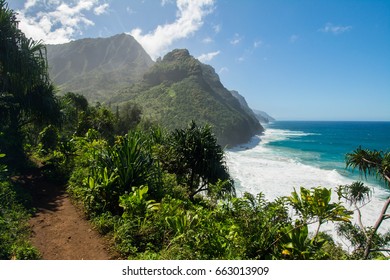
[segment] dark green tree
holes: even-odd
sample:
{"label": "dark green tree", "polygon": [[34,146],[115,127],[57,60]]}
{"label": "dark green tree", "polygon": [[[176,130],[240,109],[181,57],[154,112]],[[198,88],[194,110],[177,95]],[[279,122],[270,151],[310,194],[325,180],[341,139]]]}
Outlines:
{"label": "dark green tree", "polygon": [[140,123],[142,114],[142,110],[140,106],[138,104],[130,102],[127,102],[126,104],[119,109],[118,107],[117,107],[115,119],[116,120],[116,124],[115,131],[116,129],[116,134],[121,135],[125,135],[131,129],[133,129]]}
{"label": "dark green tree", "polygon": [[363,224],[362,219],[362,214],[360,210],[362,206],[366,205],[366,201],[370,201],[371,195],[371,190],[369,187],[365,186],[363,182],[355,182],[349,185],[342,185],[338,187],[337,191],[339,198],[345,199],[350,205],[354,207],[354,211],[356,211],[358,216],[358,223],[360,228],[364,234],[367,239],[368,237],[367,232]]}
{"label": "dark green tree", "polygon": [[224,160],[224,152],[222,148],[217,142],[216,138],[211,131],[209,124],[202,127],[197,126],[195,122],[192,122],[186,129],[176,129],[172,134],[172,138],[171,142],[174,160],[173,165],[173,169],[177,175],[180,182],[188,186],[191,200],[197,194],[201,192],[207,192],[209,195],[212,190],[212,186],[216,184],[220,181],[225,181],[225,184],[220,184],[221,188],[217,190],[219,197],[225,193],[235,194],[233,181],[230,177],[227,167]]}
{"label": "dark green tree", "polygon": [[57,147],[59,140],[58,134],[58,130],[52,125],[50,125],[46,127],[39,133],[39,140],[38,138],[40,148],[42,154],[47,154],[52,151],[54,151]]}
{"label": "dark green tree", "polygon": [[82,117],[86,115],[86,113],[89,109],[89,105],[87,99],[82,95],[75,93],[71,92],[67,92],[65,95],[60,97],[60,101],[62,116],[62,130],[65,134],[69,134],[68,136],[74,135],[78,130],[79,123],[83,122],[82,121]]}
{"label": "dark green tree", "polygon": [[89,129],[93,129],[99,132],[101,136],[107,140],[112,143],[114,139],[115,131],[114,133],[115,125],[115,117],[110,109],[100,104],[96,104],[98,105],[91,107],[90,105],[86,111],[82,111],[79,117],[76,133],[77,136],[81,136],[85,134]]}

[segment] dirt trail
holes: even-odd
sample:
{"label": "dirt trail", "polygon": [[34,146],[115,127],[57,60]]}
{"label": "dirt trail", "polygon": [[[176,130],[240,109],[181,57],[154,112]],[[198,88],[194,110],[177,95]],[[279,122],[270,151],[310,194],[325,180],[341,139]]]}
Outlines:
{"label": "dirt trail", "polygon": [[66,193],[64,186],[48,183],[40,177],[37,178],[31,177],[26,179],[28,188],[32,196],[32,207],[37,209],[35,215],[30,219],[30,223],[32,230],[31,242],[41,253],[42,259],[49,260],[102,260],[117,259],[116,255],[108,250],[108,242],[98,233],[93,229],[90,224],[79,210],[71,203],[70,199]]}

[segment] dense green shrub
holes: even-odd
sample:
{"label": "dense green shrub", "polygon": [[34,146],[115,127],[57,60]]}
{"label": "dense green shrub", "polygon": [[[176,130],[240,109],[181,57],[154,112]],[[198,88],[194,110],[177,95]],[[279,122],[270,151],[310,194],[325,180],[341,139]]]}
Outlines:
{"label": "dense green shrub", "polygon": [[[145,185],[149,186],[149,192],[154,197],[160,197],[161,173],[151,154],[151,146],[150,141],[146,136],[140,132],[134,131],[123,137],[118,137],[114,145],[109,145],[106,141],[96,138],[91,141],[87,141],[83,139],[78,139],[80,148],[77,152],[76,165],[70,181],[69,191],[82,201],[88,214],[94,215],[103,213],[108,211],[114,214],[120,214],[124,211],[119,205],[119,198],[127,193],[131,192],[134,187],[139,187]],[[89,131],[90,135],[94,131]]]}
{"label": "dense green shrub", "polygon": [[39,133],[38,141],[40,149],[40,153],[43,154],[47,154],[51,151],[55,150],[57,147],[59,139],[59,136],[57,128],[52,125],[50,125],[46,127]]}
{"label": "dense green shrub", "polygon": [[29,214],[19,201],[17,194],[14,189],[14,186],[8,181],[0,181],[0,259],[35,259],[39,258],[39,253],[28,241],[30,230],[28,224]]}
{"label": "dense green shrub", "polygon": [[[318,187],[310,190],[302,188],[301,193],[293,192],[291,196],[270,202],[266,200],[262,194],[255,196],[247,193],[241,197],[236,197],[233,185],[224,162],[224,153],[216,141],[208,126],[200,127],[193,123],[186,129],[178,130],[168,133],[160,128],[153,128],[147,131],[130,131],[127,135],[117,137],[114,144],[109,144],[96,130],[89,130],[85,137],[74,137],[75,155],[75,168],[69,182],[69,191],[82,205],[100,232],[112,236],[116,248],[125,258],[138,259],[317,259],[346,258],[346,253],[330,238],[318,232],[313,235],[308,232],[308,225],[312,223],[322,224],[326,221],[348,220],[348,212],[338,203],[330,203],[330,190]],[[298,217],[293,219],[287,210],[290,203],[298,212]]]}

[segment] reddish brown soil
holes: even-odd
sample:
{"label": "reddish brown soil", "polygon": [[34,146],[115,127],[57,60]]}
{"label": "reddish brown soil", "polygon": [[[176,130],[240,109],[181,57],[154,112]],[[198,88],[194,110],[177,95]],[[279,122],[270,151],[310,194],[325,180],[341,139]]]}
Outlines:
{"label": "reddish brown soil", "polygon": [[108,241],[92,228],[91,224],[86,220],[81,211],[73,205],[65,190],[64,186],[47,182],[40,177],[30,176],[26,178],[26,186],[29,190],[32,196],[32,207],[36,208],[36,213],[30,220],[32,231],[31,242],[40,251],[42,259],[49,260],[103,260],[116,259],[117,255],[109,249]]}

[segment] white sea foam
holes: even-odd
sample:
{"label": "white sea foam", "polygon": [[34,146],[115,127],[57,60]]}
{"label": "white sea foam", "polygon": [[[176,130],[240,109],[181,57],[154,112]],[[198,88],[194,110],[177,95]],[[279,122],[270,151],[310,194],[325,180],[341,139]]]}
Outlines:
{"label": "white sea foam", "polygon": [[[231,174],[235,181],[237,194],[240,195],[245,192],[249,192],[255,194],[262,192],[267,199],[271,201],[278,197],[290,195],[295,187],[298,191],[301,186],[307,188],[317,187],[320,186],[334,189],[338,186],[352,183],[354,180],[340,174],[336,169],[332,170],[327,170],[305,164],[300,160],[306,156],[308,156],[306,152],[289,151],[288,149],[282,149],[265,145],[271,142],[306,136],[309,134],[298,131],[293,131],[277,129],[267,129],[263,135],[253,137],[251,141],[247,144],[228,150],[226,154],[226,160]],[[366,226],[373,226],[381,210],[385,200],[389,193],[377,185],[368,184],[374,189],[372,201],[362,209],[363,216],[363,220]],[[321,229],[331,233],[335,237],[334,226],[330,224],[325,226]],[[390,230],[390,221],[387,221],[381,225],[381,232]],[[337,196],[334,191],[334,198]],[[314,157],[317,155],[309,155]]]}

